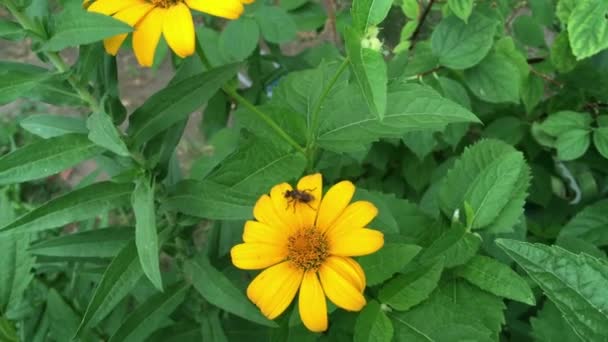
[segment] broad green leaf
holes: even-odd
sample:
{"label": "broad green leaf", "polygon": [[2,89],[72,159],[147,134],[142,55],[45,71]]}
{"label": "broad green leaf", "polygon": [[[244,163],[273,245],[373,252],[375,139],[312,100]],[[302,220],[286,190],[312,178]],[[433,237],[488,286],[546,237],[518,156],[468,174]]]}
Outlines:
{"label": "broad green leaf", "polygon": [[589,113],[582,113],[571,111],[560,111],[549,115],[547,119],[542,122],[539,127],[543,132],[553,137],[557,137],[573,130],[586,130],[590,129],[592,118]]}
{"label": "broad green leaf", "polygon": [[352,6],[352,13],[354,28],[363,34],[370,26],[376,26],[382,22],[388,14],[389,11],[393,2],[392,0],[354,0]]}
{"label": "broad green leaf", "polygon": [[154,200],[155,196],[154,191],[154,186],[150,185],[150,181],[146,177],[141,177],[136,182],[135,189],[131,197],[131,204],[133,208],[136,223],[135,230],[135,240],[139,259],[142,269],[147,277],[158,290],[163,291],[162,278],[160,272],[159,251],[159,247],[156,223],[156,213]]}
{"label": "broad green leaf", "polygon": [[570,16],[572,13],[574,9],[581,1],[579,0],[557,0],[556,11],[556,15],[560,21],[564,24],[568,24]]}
{"label": "broad green leaf", "polygon": [[31,73],[25,72],[18,70],[12,70],[0,70],[0,105],[9,103],[20,97],[25,97],[29,91],[39,85],[44,81],[50,78],[52,75],[45,70],[40,70],[39,72]]}
{"label": "broad green leaf", "polygon": [[522,43],[529,46],[540,47],[545,46],[545,38],[544,34],[543,29],[539,23],[531,16],[525,15],[519,15],[513,22],[513,26],[514,36]]}
{"label": "broad green leaf", "polygon": [[570,43],[573,52],[577,59],[580,60],[594,55],[608,47],[608,21],[605,19],[608,14],[608,1],[602,0],[586,0],[579,2],[573,10],[568,19],[568,30]]}
{"label": "broad green leaf", "polygon": [[0,235],[9,234],[17,234],[45,230],[60,227],[66,224],[98,216],[112,209],[120,207],[128,204],[130,194],[133,190],[133,186],[129,184],[119,184],[108,182],[100,182],[68,193],[60,197],[53,199],[28,213],[18,218],[14,221],[0,228]]}
{"label": "broad green leaf", "polygon": [[456,274],[482,289],[494,294],[498,296],[514,300],[530,305],[535,305],[536,301],[531,289],[525,280],[508,266],[494,259],[485,256],[477,255],[472,258],[468,263],[456,269]]}
{"label": "broad green leaf", "polygon": [[444,268],[450,268],[464,264],[470,260],[478,251],[481,245],[481,240],[479,235],[467,232],[465,227],[460,224],[445,231],[434,240],[421,254],[419,258],[421,262],[431,262],[438,258],[444,258]]}
{"label": "broad green leaf", "polygon": [[0,157],[0,185],[23,182],[43,178],[57,173],[66,169],[74,166],[101,153],[103,150],[90,141],[83,135],[69,134],[29,144],[7,155]]}
{"label": "broad green leaf", "polygon": [[207,177],[210,172],[214,169],[230,155],[234,152],[237,147],[240,134],[236,129],[226,128],[217,132],[206,144],[211,151],[194,162],[190,174],[193,179],[197,180],[201,180]]}
{"label": "broad green leaf", "polygon": [[474,2],[473,0],[448,0],[448,5],[450,9],[455,15],[461,19],[466,23],[473,10]]}
{"label": "broad green leaf", "polygon": [[[529,171],[522,154],[509,145],[496,140],[484,140],[471,147],[467,148],[448,173],[442,184],[439,196],[441,209],[447,217],[452,217],[455,211],[463,208],[464,204],[468,203],[474,210],[474,216],[470,223],[472,228],[478,229],[494,225],[500,220],[502,215],[511,209],[509,204],[513,202],[516,207],[515,211],[520,213],[514,220],[518,219],[521,214],[525,192],[529,182]],[[510,227],[514,225],[515,221],[505,223]]]}
{"label": "broad green leaf", "polygon": [[47,297],[47,310],[50,323],[50,328],[49,337],[57,341],[70,341],[77,330],[80,318],[56,290],[51,287]]}
{"label": "broad green leaf", "polygon": [[126,319],[109,340],[110,342],[133,341],[143,341],[155,331],[163,321],[165,321],[174,310],[184,301],[189,285],[181,283],[177,283],[168,288],[164,293],[158,293],[150,297],[144,302],[139,305]]}
{"label": "broad green leaf", "polygon": [[597,150],[604,158],[608,159],[608,127],[600,127],[595,129],[594,130],[593,135],[593,139],[594,145]]}
{"label": "broad green leaf", "polygon": [[506,102],[519,103],[520,95],[520,87],[521,81],[518,68],[507,58],[501,54],[491,53],[486,57],[477,65],[472,68],[465,71],[465,82],[471,91],[480,99],[491,103],[501,103]]}
{"label": "broad green leaf", "polygon": [[6,20],[0,20],[0,37],[6,39],[13,40],[22,39],[25,33],[24,29],[18,24],[14,22]]}
{"label": "broad green leaf", "polygon": [[516,145],[520,143],[525,136],[529,128],[525,124],[521,119],[513,116],[503,116],[495,120],[484,128],[483,136],[489,138],[501,140],[511,145]]}
{"label": "broad green leaf", "polygon": [[114,125],[111,118],[108,114],[101,112],[97,112],[91,114],[87,121],[87,127],[89,131],[88,138],[96,144],[109,150],[121,156],[129,156],[130,152],[121,137],[120,133]]}
{"label": "broad green leaf", "polygon": [[562,73],[566,73],[571,71],[575,68],[577,63],[576,58],[573,53],[570,44],[567,31],[563,31],[557,35],[550,49],[550,60],[553,66],[555,66],[558,71]]}
{"label": "broad green leaf", "polygon": [[296,37],[296,24],[290,15],[282,8],[273,6],[266,6],[262,5],[254,13],[255,19],[258,23],[262,35],[267,42],[279,44],[289,42]]}
{"label": "broad green leaf", "polygon": [[197,217],[218,220],[231,220],[248,219],[252,217],[253,206],[257,198],[248,193],[242,192],[230,187],[209,181],[201,181],[187,180],[178,183],[164,204],[168,210],[169,209]]}
{"label": "broad green leaf", "polygon": [[443,271],[443,260],[433,264],[427,265],[422,265],[407,273],[399,275],[386,283],[381,287],[378,298],[381,302],[389,305],[396,310],[401,311],[406,311],[418,304],[426,300],[436,287]]}
{"label": "broad green leaf", "polygon": [[2,317],[0,317],[0,340],[8,342],[20,342],[19,336],[18,336],[14,326],[13,325],[10,321]]}
{"label": "broad green leaf", "polygon": [[545,89],[545,85],[543,80],[539,77],[531,73],[530,73],[521,84],[521,98],[524,105],[527,113],[532,113],[535,108],[541,101],[544,95]]}
{"label": "broad green leaf", "polygon": [[392,312],[387,314],[393,323],[395,334],[395,341],[431,342],[452,341],[477,341],[484,342],[497,341],[504,320],[503,311],[505,307],[501,299],[493,295],[472,286],[463,281],[452,280],[442,282],[439,286],[430,296],[428,300],[404,312]]}
{"label": "broad green leaf", "polygon": [[73,133],[86,134],[88,131],[84,120],[74,117],[45,114],[39,114],[37,115],[32,115],[20,121],[20,126],[27,131],[46,139],[68,134]]}
{"label": "broad green leaf", "polygon": [[[310,124],[310,116],[313,110],[314,104],[312,103],[313,99],[310,99],[311,106],[307,107],[308,111],[304,110],[304,112],[307,116],[308,120],[300,113],[295,111],[288,106],[275,104],[266,104],[256,108],[262,111],[276,123],[286,133],[299,144],[305,146],[307,139],[307,120]],[[250,131],[262,140],[271,142],[276,146],[286,146],[283,149],[289,148],[283,137],[276,132],[269,124],[259,118],[259,116],[248,108],[241,107],[233,113],[236,119],[236,129],[244,128]],[[297,97],[296,92],[289,95],[293,99]],[[273,145],[268,147],[276,149]]]}
{"label": "broad green leaf", "polygon": [[608,263],[585,254],[573,254],[559,247],[527,243],[514,240],[501,239],[496,242],[511,258],[517,262],[543,290],[548,297],[558,308],[568,323],[583,340],[590,341],[596,341],[604,339],[608,334],[608,297],[604,295],[608,284]]}
{"label": "broad green leaf", "polygon": [[367,283],[370,287],[376,285],[388,279],[401,270],[420,252],[421,247],[415,245],[411,245],[398,243],[387,243],[379,251],[373,254],[359,258],[358,261],[365,271]]}
{"label": "broad green leaf", "polygon": [[460,70],[469,68],[477,64],[487,55],[491,48],[497,24],[496,22],[479,14],[473,13],[466,24],[456,16],[450,16],[442,20],[433,32],[431,39],[433,54],[439,58],[439,63],[449,68]]}
{"label": "broad green leaf", "polygon": [[608,200],[602,200],[584,208],[561,229],[557,240],[567,237],[578,238],[598,246],[604,246],[608,245],[608,214]]}
{"label": "broad green leaf", "polygon": [[79,8],[67,10],[54,17],[56,25],[51,33],[50,39],[43,45],[43,49],[49,51],[59,51],[67,47],[82,45],[95,42],[120,34],[131,32],[133,28],[125,23],[110,16],[91,12]]}
{"label": "broad green leaf", "polygon": [[32,245],[29,250],[32,254],[42,256],[56,257],[62,259],[82,259],[111,258],[115,257],[126,244],[134,238],[134,233],[133,228],[123,227],[99,229],[64,235],[50,239],[46,239]]}
{"label": "broad green leaf", "polygon": [[141,145],[157,135],[183,120],[204,104],[227,82],[236,74],[241,64],[231,64],[216,68],[204,73],[190,77],[170,85],[153,95],[131,115],[130,120],[129,134],[132,138],[135,145]]}
{"label": "broad green leaf", "polygon": [[560,134],[557,138],[555,145],[558,157],[561,160],[568,161],[577,159],[583,156],[589,147],[591,140],[590,131],[582,129],[573,129],[573,130]]}
{"label": "broad green leaf", "polygon": [[419,18],[421,10],[420,5],[420,3],[416,0],[403,0],[401,6],[401,8],[406,17],[413,20],[417,20]]}
{"label": "broad green leaf", "polygon": [[237,60],[243,60],[250,56],[256,48],[258,44],[260,36],[260,30],[255,20],[251,18],[243,17],[238,20],[230,21],[226,26],[220,35],[220,48],[222,49],[223,53]]}
{"label": "broad green leaf", "polygon": [[201,255],[195,259],[186,261],[184,265],[184,270],[192,280],[192,284],[202,297],[210,303],[226,311],[243,318],[256,323],[271,327],[276,327],[275,323],[265,318],[255,306],[246,298],[242,292],[225,277],[222,273],[215,269],[204,255]]}
{"label": "broad green leaf", "polygon": [[564,318],[556,306],[550,301],[546,301],[543,305],[543,307],[536,316],[531,318],[530,321],[532,328],[532,334],[536,341],[545,342],[560,342],[565,341],[580,342],[584,341],[573,330]]}
{"label": "broad green leaf", "polygon": [[393,335],[393,327],[391,322],[382,309],[382,306],[377,301],[373,300],[368,303],[358,317],[355,325],[354,342],[388,342],[392,341]]}

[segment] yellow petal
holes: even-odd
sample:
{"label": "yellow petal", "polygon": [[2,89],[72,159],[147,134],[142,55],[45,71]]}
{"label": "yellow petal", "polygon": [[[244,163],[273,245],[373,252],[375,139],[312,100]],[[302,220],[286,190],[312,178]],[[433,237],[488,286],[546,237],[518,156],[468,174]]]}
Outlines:
{"label": "yellow petal", "polygon": [[198,11],[210,14],[212,15],[229,19],[235,19],[239,17],[242,13],[244,9],[241,1],[237,0],[186,0],[186,4],[191,8]]}
{"label": "yellow petal", "polygon": [[153,65],[156,48],[160,39],[163,25],[164,17],[166,13],[166,9],[157,7],[152,10],[141,20],[133,34],[133,46],[136,57],[140,65],[148,67]]}
{"label": "yellow petal", "polygon": [[258,200],[255,205],[253,211],[255,219],[260,222],[264,223],[270,227],[283,228],[288,232],[290,231],[288,223],[284,221],[284,218],[281,213],[280,215],[273,204],[270,196],[266,195],[262,195]]}
{"label": "yellow petal", "polygon": [[313,196],[313,200],[307,203],[296,202],[296,212],[299,222],[301,228],[309,228],[314,226],[319,207],[322,197],[322,176],[319,172],[315,174],[304,176],[299,181],[296,187],[297,191],[304,191]]}
{"label": "yellow petal", "polygon": [[89,11],[103,14],[107,15],[111,15],[120,11],[127,8],[144,3],[144,0],[97,0],[90,5],[87,9]]}
{"label": "yellow petal", "polygon": [[349,311],[358,311],[362,309],[366,302],[361,290],[353,282],[351,278],[350,266],[345,263],[335,262],[335,258],[329,257],[319,269],[319,276],[326,295],[335,305]]}
{"label": "yellow petal", "polygon": [[261,310],[264,315],[270,319],[274,319],[278,316],[287,308],[294,298],[302,279],[304,271],[292,266],[290,262],[285,262],[276,265],[265,270],[257,276],[247,288],[247,294],[250,300],[256,304]]}
{"label": "yellow petal", "polygon": [[338,239],[329,239],[329,251],[331,255],[344,256],[361,256],[373,253],[380,249],[384,243],[384,237],[382,233],[376,230],[363,228],[353,230],[345,234],[340,235]]}
{"label": "yellow petal", "polygon": [[285,260],[287,255],[287,251],[285,246],[281,246],[261,243],[245,243],[234,246],[231,250],[231,254],[232,262],[237,268],[250,270],[261,269],[277,264]]}
{"label": "yellow petal", "polygon": [[350,181],[342,181],[331,187],[324,196],[318,211],[318,214],[316,224],[318,228],[324,231],[328,229],[331,225],[342,213],[351,201],[355,191],[355,187]]}
{"label": "yellow petal", "polygon": [[296,212],[295,202],[290,202],[290,200],[285,197],[285,192],[293,190],[292,186],[287,183],[282,183],[273,187],[270,192],[270,196],[274,210],[280,218],[281,222],[292,232],[299,228],[299,221]]}
{"label": "yellow petal", "polygon": [[247,221],[244,228],[243,237],[244,242],[249,243],[261,243],[277,245],[281,246],[285,246],[287,242],[287,231],[276,227],[271,227],[266,224],[255,221]]}
{"label": "yellow petal", "polygon": [[242,2],[240,3],[246,4],[250,4],[254,2],[256,0],[239,0]]}
{"label": "yellow petal", "polygon": [[194,26],[190,10],[184,3],[180,2],[175,5],[167,9],[163,27],[163,34],[168,44],[171,48],[178,56],[183,58],[192,55],[195,49],[195,35]]}
{"label": "yellow petal", "polygon": [[328,325],[327,310],[327,306],[324,292],[318,279],[316,272],[312,271],[307,271],[304,275],[300,289],[298,306],[299,304],[299,312],[304,325],[310,330],[314,332],[322,332],[327,330]]}
{"label": "yellow petal", "polygon": [[[114,18],[126,23],[131,26],[135,26],[146,14],[154,8],[154,6],[146,2],[134,5],[122,10],[114,15]],[[128,34],[120,34],[104,40],[104,46],[106,51],[110,54],[115,56],[126,38]]]}
{"label": "yellow petal", "polygon": [[366,277],[364,271],[358,262],[349,257],[337,257],[333,256],[327,259],[331,259],[330,263],[331,262],[338,264],[345,263],[341,267],[345,272],[345,277],[347,274],[351,281],[362,293],[366,286]]}
{"label": "yellow petal", "polygon": [[125,40],[127,38],[128,34],[120,34],[106,39],[103,41],[104,47],[107,53],[113,56],[116,56],[121,46]]}
{"label": "yellow petal", "polygon": [[372,203],[365,201],[359,201],[349,205],[327,230],[326,233],[329,239],[332,240],[339,238],[340,235],[351,232],[353,230],[362,228],[369,224],[378,214],[378,210]]}

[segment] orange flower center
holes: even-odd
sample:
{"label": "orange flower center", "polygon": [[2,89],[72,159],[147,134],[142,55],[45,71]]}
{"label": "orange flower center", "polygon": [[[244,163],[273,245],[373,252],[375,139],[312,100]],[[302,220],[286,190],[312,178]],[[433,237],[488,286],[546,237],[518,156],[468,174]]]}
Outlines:
{"label": "orange flower center", "polygon": [[158,7],[167,8],[175,5],[180,2],[182,1],[180,0],[149,0],[153,5]]}
{"label": "orange flower center", "polygon": [[326,237],[318,229],[314,228],[303,229],[299,230],[288,238],[288,259],[297,267],[304,270],[317,270],[329,255],[328,243]]}

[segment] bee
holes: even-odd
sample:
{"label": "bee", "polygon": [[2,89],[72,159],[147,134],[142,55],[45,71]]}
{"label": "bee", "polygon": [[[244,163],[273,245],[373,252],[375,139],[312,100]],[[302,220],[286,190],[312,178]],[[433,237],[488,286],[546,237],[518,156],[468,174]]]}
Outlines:
{"label": "bee", "polygon": [[284,198],[288,199],[288,203],[287,208],[291,205],[293,205],[294,213],[295,211],[297,202],[307,204],[313,211],[314,209],[310,204],[313,200],[314,202],[315,198],[310,192],[315,190],[314,189],[308,190],[301,190],[295,189],[291,190],[286,190],[284,193]]}

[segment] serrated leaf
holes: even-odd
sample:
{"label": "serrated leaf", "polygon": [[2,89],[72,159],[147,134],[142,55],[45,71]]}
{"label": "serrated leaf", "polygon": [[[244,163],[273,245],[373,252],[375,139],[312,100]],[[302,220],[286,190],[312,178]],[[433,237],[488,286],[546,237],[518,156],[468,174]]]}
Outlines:
{"label": "serrated leaf", "polygon": [[4,156],[0,157],[0,185],[15,183],[19,183],[42,178],[49,176],[71,167],[96,155],[100,154],[103,150],[87,139],[84,135],[70,134],[29,144]]}
{"label": "serrated leaf", "polygon": [[243,293],[239,290],[220,272],[213,267],[206,256],[202,255],[193,260],[189,260],[185,262],[184,269],[187,274],[191,277],[193,286],[207,301],[216,306],[231,313],[256,323],[271,327],[276,327],[275,323],[265,318],[255,306],[245,297]]}
{"label": "serrated leaf", "polygon": [[389,305],[396,310],[405,311],[426,300],[437,286],[443,270],[444,263],[441,260],[433,264],[421,266],[408,273],[399,275],[386,283],[380,290],[378,298],[384,303]]}
{"label": "serrated leaf", "polygon": [[392,341],[394,330],[391,322],[383,311],[381,306],[376,300],[370,301],[359,315],[355,325],[354,342],[388,342]]}
{"label": "serrated leaf", "polygon": [[364,32],[371,26],[376,26],[381,23],[388,14],[389,11],[393,2],[392,0],[354,0],[352,6],[352,14],[354,27],[360,32]]}
{"label": "serrated leaf", "polygon": [[162,278],[160,272],[159,247],[156,223],[156,213],[154,199],[154,187],[150,185],[149,180],[144,177],[138,179],[131,197],[131,203],[135,217],[136,222],[135,231],[135,240],[139,259],[142,269],[147,277],[158,290],[163,291]]}
{"label": "serrated leaf", "polygon": [[398,243],[387,243],[379,251],[373,254],[359,258],[358,261],[365,271],[367,283],[370,287],[376,285],[388,279],[401,270],[420,252],[421,247],[415,245],[411,245]]}
{"label": "serrated leaf", "polygon": [[50,239],[46,239],[32,245],[28,250],[34,255],[54,257],[67,260],[76,259],[112,258],[116,256],[121,249],[130,241],[134,238],[134,233],[133,228],[121,227],[112,228],[98,229],[90,231],[86,231],[65,235]]}
{"label": "serrated leaf", "polygon": [[492,103],[499,103],[506,102],[519,103],[520,95],[520,87],[521,81],[518,68],[506,57],[501,54],[495,53],[491,53],[486,57],[477,65],[465,71],[465,82],[471,91],[480,99]]}
{"label": "serrated leaf", "polygon": [[542,310],[539,311],[536,317],[532,317],[530,321],[532,328],[532,334],[536,341],[545,342],[560,342],[564,341],[581,342],[583,341],[568,324],[556,306],[550,301],[546,301],[543,306]]}
{"label": "serrated leaf", "polygon": [[573,10],[568,19],[568,30],[570,43],[574,55],[580,60],[594,55],[608,47],[608,21],[605,19],[608,14],[608,2],[604,0],[587,0],[579,2]]}
{"label": "serrated leaf", "polygon": [[73,133],[86,134],[88,131],[85,122],[81,119],[73,117],[47,114],[40,114],[36,115],[31,115],[19,122],[20,126],[27,131],[46,139],[68,134]]}
{"label": "serrated leaf", "polygon": [[133,190],[133,186],[129,184],[119,184],[108,182],[100,182],[68,193],[60,197],[53,199],[28,213],[18,218],[14,221],[0,228],[0,235],[5,234],[17,234],[38,231],[60,227],[66,224],[94,217],[107,211],[127,204],[130,195]]}
{"label": "serrated leaf", "polygon": [[128,316],[124,322],[112,336],[109,340],[110,342],[133,341],[143,341],[156,330],[163,321],[184,301],[189,285],[181,283],[177,283],[168,288],[164,293],[158,293],[152,296],[140,305]]}
{"label": "serrated leaf", "polygon": [[566,320],[583,340],[596,341],[604,339],[608,334],[608,297],[603,295],[608,287],[608,264],[600,260],[585,254],[573,254],[559,247],[527,243],[514,240],[499,239],[496,243],[528,273],[533,280],[540,285],[544,292],[558,308]]}
{"label": "serrated leaf", "polygon": [[109,115],[102,112],[96,112],[91,114],[86,123],[89,132],[88,137],[92,142],[113,152],[121,156],[129,156],[130,153],[127,147],[113,123]]}
{"label": "serrated leaf", "polygon": [[535,305],[536,301],[531,289],[525,280],[508,266],[500,262],[488,257],[477,255],[472,258],[468,263],[456,269],[456,274],[482,289],[494,294],[498,296],[514,300],[530,305]]}
{"label": "serrated leaf", "polygon": [[608,215],[605,214],[608,212],[608,200],[602,200],[586,207],[575,215],[560,231],[558,238],[558,240],[565,237],[572,237],[584,240],[597,246],[604,246],[608,245]]}

